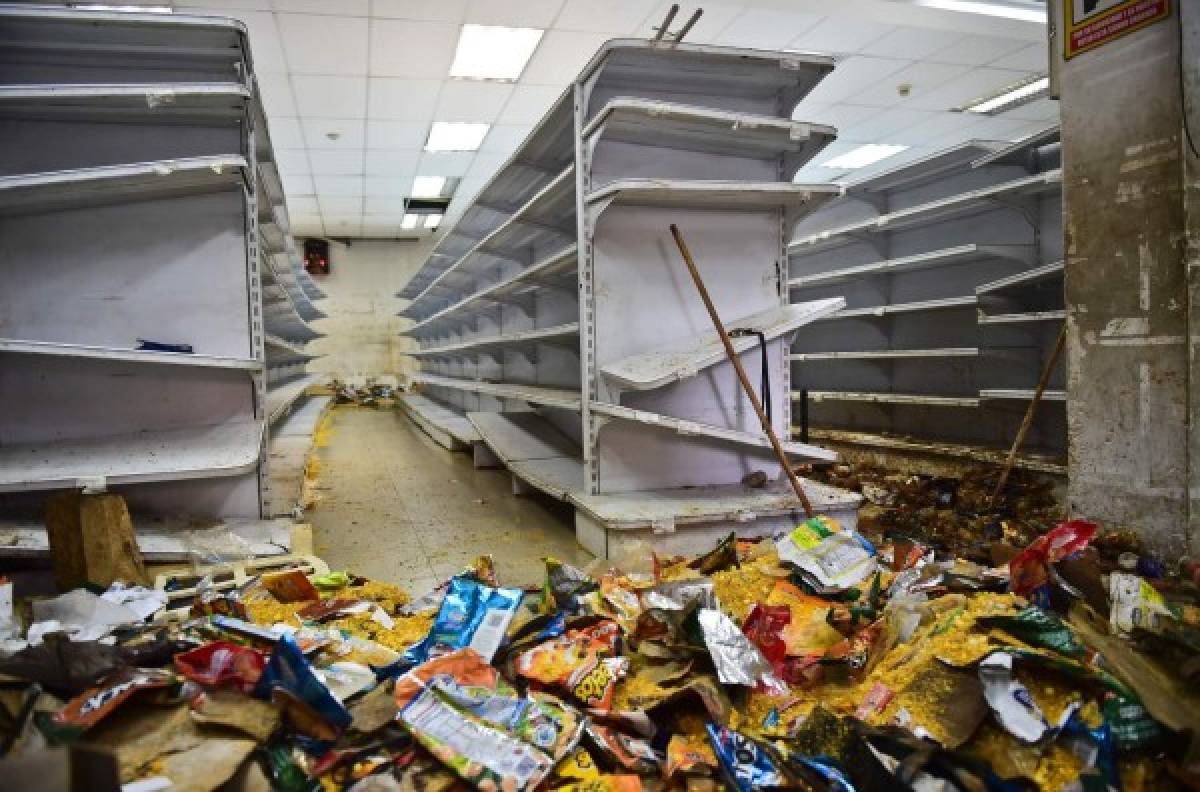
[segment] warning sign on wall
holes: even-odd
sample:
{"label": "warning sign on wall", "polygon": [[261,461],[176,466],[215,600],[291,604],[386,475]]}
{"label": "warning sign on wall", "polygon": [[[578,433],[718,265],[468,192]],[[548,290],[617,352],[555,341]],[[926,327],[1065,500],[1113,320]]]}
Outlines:
{"label": "warning sign on wall", "polygon": [[1064,0],[1065,32],[1064,39],[1065,55],[1067,59],[1170,16],[1170,0]]}

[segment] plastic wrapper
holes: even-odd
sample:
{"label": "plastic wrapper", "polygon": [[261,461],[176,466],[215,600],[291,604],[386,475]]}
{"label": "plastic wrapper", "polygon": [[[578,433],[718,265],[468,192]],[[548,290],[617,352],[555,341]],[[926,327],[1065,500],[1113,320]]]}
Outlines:
{"label": "plastic wrapper", "polygon": [[581,746],[577,746],[560,761],[554,771],[555,778],[566,779],[572,779],[576,781],[585,781],[595,779],[601,775],[600,771],[588,750]]}
{"label": "plastic wrapper", "polygon": [[718,763],[710,742],[703,736],[697,735],[693,736],[676,734],[671,737],[667,746],[663,775],[668,781],[678,775],[711,775],[718,767]]}
{"label": "plastic wrapper", "polygon": [[598,589],[598,584],[581,570],[552,558],[545,558],[546,574],[542,592],[541,612],[548,614],[558,610],[564,610],[570,613],[578,612],[581,608],[579,598]]}
{"label": "plastic wrapper", "polygon": [[134,695],[142,691],[163,690],[175,684],[176,680],[173,674],[165,671],[144,669],[125,669],[110,676],[102,684],[81,694],[67,703],[53,718],[54,724],[87,730],[119,708]]}
{"label": "plastic wrapper", "polygon": [[798,567],[804,580],[816,590],[830,592],[843,591],[861,583],[877,570],[876,553],[870,543],[854,532],[838,530],[835,523],[827,518],[815,517],[803,523],[776,543],[776,548],[780,558]]}
{"label": "plastic wrapper", "polygon": [[143,623],[143,618],[137,610],[105,599],[85,589],[75,589],[52,599],[35,601],[32,605],[33,623],[26,634],[30,646],[35,646],[41,643],[43,636],[52,632],[64,632],[74,641],[89,641],[104,639],[118,627]]}
{"label": "plastic wrapper", "polygon": [[264,654],[252,648],[225,642],[213,642],[175,656],[174,661],[176,667],[183,676],[199,684],[209,686],[231,685],[246,693],[252,692],[264,670],[267,660]]}
{"label": "plastic wrapper", "polygon": [[1028,607],[1015,616],[997,616],[980,618],[977,622],[979,626],[987,628],[998,628],[1031,645],[1053,650],[1074,657],[1082,657],[1085,651],[1084,647],[1067,625],[1054,614],[1037,607]]}
{"label": "plastic wrapper", "polygon": [[1037,539],[1009,561],[1011,592],[1031,598],[1045,587],[1050,583],[1050,565],[1084,549],[1096,534],[1097,524],[1083,521],[1062,522],[1049,532]]}
{"label": "plastic wrapper", "polygon": [[536,681],[568,694],[589,709],[606,712],[611,708],[616,685],[628,669],[629,659],[616,656],[621,633],[615,622],[601,621],[587,628],[568,631],[561,636],[525,651],[516,658],[516,672],[522,677]]}
{"label": "plastic wrapper", "polygon": [[766,600],[767,606],[784,606],[790,613],[790,619],[782,629],[781,635],[787,655],[801,657],[821,653],[843,640],[844,636],[829,624],[828,619],[831,603],[826,600],[811,596],[785,581],[777,581]]}
{"label": "plastic wrapper", "polygon": [[1160,632],[1167,621],[1174,619],[1174,615],[1163,597],[1154,587],[1136,575],[1114,572],[1109,577],[1110,624],[1113,633],[1128,635],[1138,628],[1155,632]]}
{"label": "plastic wrapper", "polygon": [[618,775],[612,775],[604,774],[592,779],[575,781],[556,788],[564,792],[641,792],[643,786],[639,776],[626,774]]}
{"label": "plastic wrapper", "polygon": [[684,611],[694,606],[709,608],[717,607],[712,581],[704,579],[662,582],[642,593],[642,603],[644,608],[668,611]]}
{"label": "plastic wrapper", "polygon": [[317,589],[308,579],[302,570],[296,569],[290,569],[279,572],[264,574],[260,579],[262,585],[280,602],[286,603],[299,602],[319,599],[319,593]]}
{"label": "plastic wrapper", "polygon": [[425,639],[407,651],[395,670],[389,668],[388,673],[401,670],[400,666],[415,664],[457,649],[470,648],[490,662],[505,637],[508,627],[521,603],[523,595],[520,589],[489,587],[465,576],[457,576],[450,581],[433,624]]}
{"label": "plastic wrapper", "polygon": [[785,772],[763,746],[745,735],[715,724],[708,724],[706,728],[715,754],[727,784],[738,792],[753,792],[761,789],[788,787],[788,778]]}
{"label": "plastic wrapper", "polygon": [[346,571],[336,571],[321,575],[315,575],[310,578],[310,582],[320,591],[329,592],[338,590],[352,584],[353,580],[352,576]]}
{"label": "plastic wrapper", "polygon": [[826,669],[827,674],[833,671],[846,680],[856,682],[866,677],[883,655],[888,638],[885,622],[883,619],[861,629],[852,636],[829,648],[822,661]]}
{"label": "plastic wrapper", "polygon": [[228,529],[217,527],[216,528],[195,530],[186,532],[183,537],[184,546],[194,568],[202,566],[219,566],[235,561],[248,560],[255,557],[254,547],[249,541]]}
{"label": "plastic wrapper", "polygon": [[[352,720],[352,716],[317,675],[292,637],[284,634],[278,640],[265,669],[259,679],[254,692],[259,698],[275,698],[282,693],[286,699],[301,703],[302,707],[291,706],[288,717],[299,718],[314,715],[330,727],[335,734],[346,728]],[[309,722],[309,726],[324,733],[320,723]]]}
{"label": "plastic wrapper", "polygon": [[788,688],[775,674],[770,664],[764,656],[723,612],[713,609],[700,609],[698,613],[698,620],[707,647],[722,684],[755,687],[761,685],[767,692],[784,693]]}
{"label": "plastic wrapper", "polygon": [[590,744],[601,762],[611,768],[641,775],[658,773],[663,760],[648,741],[624,733],[604,724],[592,722],[586,726],[586,733]]}
{"label": "plastic wrapper", "polygon": [[363,613],[371,610],[371,604],[363,600],[334,598],[317,601],[296,611],[296,616],[307,622],[323,622],[346,615],[357,613]]}
{"label": "plastic wrapper", "polygon": [[738,561],[736,533],[731,533],[716,545],[714,549],[690,562],[689,566],[703,575],[710,575],[718,571],[737,565]]}
{"label": "plastic wrapper", "polygon": [[198,617],[220,615],[240,619],[247,619],[247,614],[246,606],[235,591],[222,591],[215,588],[211,585],[211,579],[206,577],[197,585],[190,610],[191,616]]}
{"label": "plastic wrapper", "polygon": [[1051,724],[1038,706],[1030,692],[1013,674],[1013,656],[1001,651],[988,656],[980,663],[979,674],[985,697],[1000,724],[1011,734],[1025,743],[1039,743],[1056,734],[1077,708],[1077,704],[1068,706],[1066,716],[1057,724]]}

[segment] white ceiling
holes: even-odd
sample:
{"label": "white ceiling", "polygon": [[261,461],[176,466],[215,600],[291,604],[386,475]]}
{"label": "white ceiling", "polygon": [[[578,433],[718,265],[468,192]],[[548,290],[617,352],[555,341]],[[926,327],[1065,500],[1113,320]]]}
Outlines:
{"label": "white ceiling", "polygon": [[[400,230],[404,201],[415,175],[441,175],[461,179],[442,228],[449,226],[604,40],[614,37],[651,34],[671,3],[654,0],[198,0],[173,0],[177,11],[235,16],[246,24],[288,199],[293,228],[298,235],[379,236],[421,235]],[[817,161],[824,161],[864,143],[898,143],[911,148],[870,168],[852,172],[807,166],[796,181],[819,182],[866,175],[971,138],[1016,139],[1057,121],[1056,103],[1043,99],[993,118],[951,112],[950,108],[1046,69],[1045,29],[1042,24],[912,6],[902,0],[744,0],[736,4],[698,2],[683,2],[674,29],[699,6],[705,13],[686,41],[833,53],[840,64],[797,109],[795,118],[834,125],[840,135]],[[454,81],[447,76],[462,23],[546,28],[538,47],[517,83]],[[433,120],[483,122],[494,125],[477,153],[431,153],[422,148]],[[912,86],[906,97],[896,90],[901,83]]]}

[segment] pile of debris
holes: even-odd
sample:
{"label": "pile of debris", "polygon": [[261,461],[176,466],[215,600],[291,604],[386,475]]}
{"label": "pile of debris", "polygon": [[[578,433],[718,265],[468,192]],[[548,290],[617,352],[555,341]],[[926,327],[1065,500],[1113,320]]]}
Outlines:
{"label": "pile of debris", "polygon": [[306,575],[295,569],[263,575],[235,590],[200,586],[188,612],[174,620],[157,609],[159,592],[116,586],[101,595],[81,590],[30,604],[30,619],[9,619],[0,736],[10,759],[65,744],[112,752],[122,781],[148,789],[266,788],[285,790],[755,790],[1154,790],[1194,788],[1200,778],[1198,672],[1200,668],[1200,567],[1187,561],[1173,577],[1121,535],[1100,535],[1093,523],[1063,521],[996,566],[948,556],[911,537],[860,533],[816,517],[773,539],[742,542],[731,536],[700,558],[659,557],[648,551],[584,571],[548,558],[544,584],[536,590],[503,587],[486,557],[414,603],[399,588],[346,574]]}
{"label": "pile of debris", "polygon": [[396,396],[396,388],[390,385],[369,383],[363,386],[353,386],[334,380],[331,384],[334,396],[334,403],[338,405],[351,405],[374,408],[379,407],[394,407]]}

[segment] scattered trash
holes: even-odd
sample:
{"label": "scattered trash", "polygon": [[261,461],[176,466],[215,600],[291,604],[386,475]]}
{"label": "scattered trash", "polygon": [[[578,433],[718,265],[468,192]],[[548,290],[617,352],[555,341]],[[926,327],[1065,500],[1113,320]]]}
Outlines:
{"label": "scattered trash", "polygon": [[[395,586],[341,572],[310,577],[298,568],[272,572],[233,587],[201,581],[191,611],[163,609],[161,592],[116,585],[100,596],[82,588],[50,599],[7,602],[0,582],[0,621],[14,650],[0,655],[0,746],[13,757],[73,744],[114,751],[121,782],[133,789],[213,789],[234,778],[295,792],[395,790],[752,790],[772,788],[848,792],[893,789],[987,792],[1189,789],[1200,781],[1200,588],[1186,562],[1172,575],[1128,535],[1080,522],[1059,522],[1013,546],[1017,533],[1003,527],[969,558],[945,554],[945,537],[883,527],[855,531],[822,517],[763,540],[724,539],[698,557],[659,556],[646,548],[581,570],[548,558],[542,587],[507,589],[487,556],[416,600]],[[873,482],[879,503],[985,501],[975,490],[937,480],[910,491]]]}

